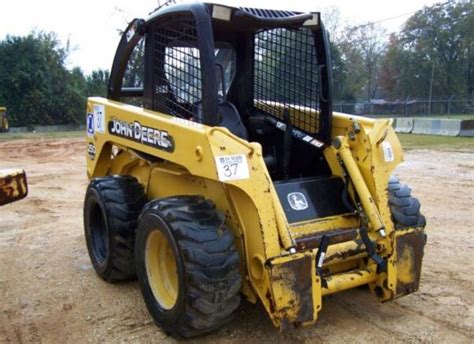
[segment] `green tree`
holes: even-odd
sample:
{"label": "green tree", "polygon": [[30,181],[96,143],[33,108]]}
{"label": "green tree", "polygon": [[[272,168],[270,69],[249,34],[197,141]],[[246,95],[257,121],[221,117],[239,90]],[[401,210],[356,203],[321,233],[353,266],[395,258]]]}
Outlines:
{"label": "green tree", "polygon": [[474,82],[473,74],[474,48],[474,5],[472,1],[454,1],[423,8],[408,19],[399,35],[393,35],[384,59],[383,68],[379,76],[384,95],[391,97],[402,97],[411,96],[427,98],[429,94],[431,81],[433,81],[433,96],[447,96],[455,94],[460,97],[473,96]]}
{"label": "green tree", "polygon": [[347,86],[348,72],[347,65],[339,45],[344,30],[341,24],[340,13],[338,7],[330,6],[323,9],[321,13],[324,25],[329,37],[329,44],[331,59],[333,83],[333,98],[336,102],[343,100],[353,100],[353,96]]}
{"label": "green tree", "polygon": [[401,50],[401,47],[398,35],[394,34],[391,34],[389,40],[386,52],[382,59],[381,67],[378,75],[379,83],[383,96],[392,99],[396,99],[398,97],[406,95],[401,86],[403,84],[401,80],[402,68],[405,65],[401,62],[406,58]]}
{"label": "green tree", "polygon": [[54,104],[52,96],[57,88],[54,84],[58,77],[62,78],[61,67],[67,52],[58,47],[58,42],[54,34],[32,33],[25,37],[17,37],[7,36],[5,40],[0,43],[0,59],[2,63],[0,67],[0,102],[8,106],[12,125],[36,124],[53,122],[54,114],[48,111]]}
{"label": "green tree", "polygon": [[87,88],[86,95],[89,96],[94,96],[107,97],[107,88],[109,76],[109,70],[98,69],[93,71],[90,75],[86,77],[86,84]]}
{"label": "green tree", "polygon": [[380,26],[372,23],[368,23],[359,26],[346,28],[340,42],[339,47],[346,65],[348,66],[347,87],[349,97],[357,99],[365,99],[369,100],[377,97],[379,92],[378,75],[386,45],[383,39],[385,32]]}
{"label": "green tree", "polygon": [[58,106],[57,96],[64,87],[65,70],[63,66],[66,55],[66,51],[59,46],[56,36],[52,33],[41,33],[32,33],[25,37],[17,37],[7,36],[6,40],[0,43],[0,59],[2,63],[0,67],[0,101],[9,107],[12,125],[51,124],[55,122],[61,110]]}
{"label": "green tree", "polygon": [[76,67],[69,72],[66,71],[67,86],[63,89],[62,100],[58,99],[60,102],[59,106],[62,111],[57,120],[56,123],[71,123],[78,124],[84,122],[84,115],[86,103],[85,101],[86,89],[87,89],[86,80],[81,69]]}
{"label": "green tree", "polygon": [[0,104],[8,107],[12,126],[26,126],[77,123],[83,123],[86,97],[90,95],[105,96],[108,78],[108,71],[102,70],[93,71],[91,75],[86,78],[80,68],[66,69],[65,62],[68,55],[68,48],[62,47],[55,33],[33,32],[24,37],[7,36],[5,40],[0,42],[0,95]]}
{"label": "green tree", "polygon": [[144,69],[144,63],[145,59],[144,56],[145,52],[144,51],[145,47],[143,38],[137,44],[134,49],[128,61],[124,76],[123,85],[125,87],[143,87]]}

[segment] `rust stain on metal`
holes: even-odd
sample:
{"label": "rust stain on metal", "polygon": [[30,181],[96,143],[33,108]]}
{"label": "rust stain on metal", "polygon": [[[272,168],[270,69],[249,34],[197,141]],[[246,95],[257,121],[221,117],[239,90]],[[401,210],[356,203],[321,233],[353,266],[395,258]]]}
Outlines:
{"label": "rust stain on metal", "polygon": [[[421,272],[421,268],[424,251],[424,247],[426,242],[426,236],[422,228],[418,228],[413,232],[397,236],[396,242],[397,248],[397,269],[399,270],[398,274],[396,292],[397,297],[417,291],[419,287],[419,283]],[[408,280],[406,277],[408,276],[412,277]]]}
{"label": "rust stain on metal", "polygon": [[10,171],[0,171],[0,205],[7,204],[21,199],[27,196],[28,191],[26,177],[25,172],[21,170],[14,170]]}
{"label": "rust stain on metal", "polygon": [[312,320],[314,311],[313,307],[311,267],[312,262],[311,257],[307,256],[296,260],[292,260],[280,265],[275,265],[272,275],[272,280],[278,280],[279,277],[285,281],[285,285],[293,292],[295,298],[292,303],[288,302],[294,310],[295,316],[290,319],[285,318],[281,319],[282,328],[285,328],[289,321],[293,326],[310,321]]}
{"label": "rust stain on metal", "polygon": [[349,229],[337,230],[336,231],[332,230],[319,232],[314,235],[305,236],[295,239],[297,245],[297,249],[300,250],[310,249],[317,248],[320,246],[322,238],[325,234],[329,239],[329,244],[331,245],[347,241],[353,240],[357,237],[358,233],[358,229],[354,228]]}
{"label": "rust stain on metal", "polygon": [[353,241],[357,243],[357,248],[352,250],[342,251],[335,253],[336,254],[326,256],[325,261],[325,263],[330,263],[331,261],[339,259],[344,260],[361,254],[365,254],[367,252],[365,247],[361,239],[357,239]]}
{"label": "rust stain on metal", "polygon": [[265,297],[268,299],[270,308],[270,310],[273,314],[275,311],[275,307],[271,293],[269,289],[268,288],[266,294],[265,292]]}

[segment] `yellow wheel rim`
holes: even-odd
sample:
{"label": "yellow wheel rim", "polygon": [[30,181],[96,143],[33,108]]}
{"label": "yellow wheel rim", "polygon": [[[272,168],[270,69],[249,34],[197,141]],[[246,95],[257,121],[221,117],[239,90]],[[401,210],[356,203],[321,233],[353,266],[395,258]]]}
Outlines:
{"label": "yellow wheel rim", "polygon": [[156,229],[147,238],[145,254],[145,259],[148,281],[151,289],[155,298],[162,308],[167,309],[172,309],[177,300],[178,292],[178,277],[176,260],[171,246],[167,238],[160,230]]}

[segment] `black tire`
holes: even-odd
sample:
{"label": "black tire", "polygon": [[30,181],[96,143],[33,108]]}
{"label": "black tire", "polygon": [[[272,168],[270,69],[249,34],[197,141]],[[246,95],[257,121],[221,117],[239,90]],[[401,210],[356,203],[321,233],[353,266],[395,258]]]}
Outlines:
{"label": "black tire", "polygon": [[389,181],[388,188],[389,203],[394,223],[396,229],[401,229],[409,227],[426,227],[426,220],[420,211],[421,206],[419,200],[411,196],[411,190],[408,185],[400,183],[398,178],[392,176]]}
{"label": "black tire", "polygon": [[[155,322],[167,334],[176,337],[191,337],[208,333],[219,328],[231,319],[231,316],[240,304],[240,290],[242,282],[239,270],[239,256],[234,246],[234,236],[225,224],[225,216],[217,210],[212,202],[199,196],[176,196],[148,202],[140,217],[135,246],[138,279],[146,305]],[[145,252],[148,238],[154,231],[162,231],[171,247],[176,264],[178,283],[175,303],[165,308],[154,295],[147,272]]]}
{"label": "black tire", "polygon": [[84,227],[87,246],[92,265],[100,277],[109,282],[114,282],[134,279],[136,275],[134,256],[134,245],[137,222],[138,217],[146,201],[143,188],[134,177],[127,176],[112,176],[93,179],[90,183],[86,193],[84,205]]}

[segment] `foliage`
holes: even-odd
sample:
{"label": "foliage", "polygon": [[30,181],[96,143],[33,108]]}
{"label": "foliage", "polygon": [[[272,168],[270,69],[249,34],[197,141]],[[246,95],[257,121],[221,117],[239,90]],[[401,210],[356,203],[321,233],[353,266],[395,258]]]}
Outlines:
{"label": "foliage", "polygon": [[474,3],[470,1],[454,1],[423,8],[408,19],[400,33],[391,37],[388,50],[384,57],[383,68],[379,76],[384,96],[393,98],[398,97],[404,98],[410,96],[428,98],[430,91],[430,85],[432,80],[432,94],[449,96],[455,94],[461,97],[473,97],[474,85],[474,61]]}
{"label": "foliage", "polygon": [[331,40],[329,44],[330,49],[333,83],[333,98],[340,100],[342,99],[347,100],[354,100],[353,95],[347,86],[349,85],[348,80],[350,77],[347,67],[340,50]]}
{"label": "foliage", "polygon": [[460,98],[465,97],[474,99],[474,3],[469,0],[459,0],[427,6],[416,12],[408,19],[400,32],[387,35],[377,24],[369,23],[356,26],[343,26],[338,23],[339,14],[330,8],[330,16],[324,19],[336,33],[331,35],[332,41],[331,49],[333,57],[334,93],[336,101],[347,101],[366,100],[375,98],[404,99],[408,97],[428,98],[430,93],[430,84],[433,79],[432,98],[455,95]]}
{"label": "foliage", "polygon": [[107,70],[98,69],[98,70],[93,71],[90,75],[86,77],[86,90],[87,96],[93,96],[106,97],[107,93],[107,85],[109,77],[109,71]]}
{"label": "foliage", "polygon": [[91,76],[86,78],[78,67],[68,70],[64,64],[69,52],[68,49],[61,46],[55,33],[33,32],[24,37],[7,36],[5,40],[0,42],[0,103],[8,108],[10,126],[24,126],[62,124],[83,122],[86,96],[93,94],[105,95],[108,72],[102,71],[93,72]]}
{"label": "foliage", "polygon": [[344,59],[348,62],[347,65],[351,67],[348,72],[349,94],[352,98],[360,98],[371,99],[376,97],[378,93],[378,80],[377,76],[379,71],[383,54],[384,55],[386,44],[379,38],[385,34],[384,30],[378,25],[370,23],[366,24],[350,29],[346,29],[339,45],[339,48]]}
{"label": "foliage", "polygon": [[123,85],[125,87],[143,87],[144,67],[144,51],[145,47],[143,38],[137,44],[134,49],[127,64],[124,76]]}

